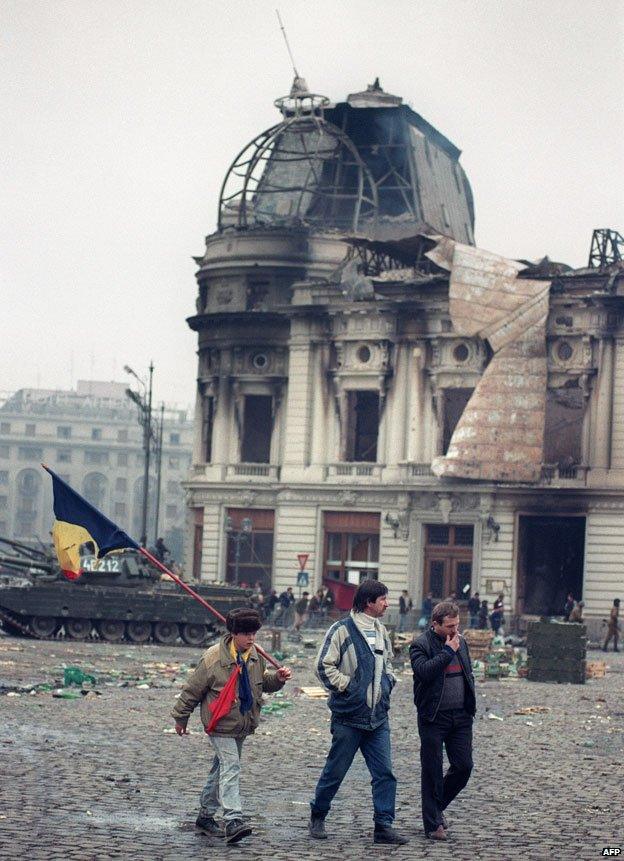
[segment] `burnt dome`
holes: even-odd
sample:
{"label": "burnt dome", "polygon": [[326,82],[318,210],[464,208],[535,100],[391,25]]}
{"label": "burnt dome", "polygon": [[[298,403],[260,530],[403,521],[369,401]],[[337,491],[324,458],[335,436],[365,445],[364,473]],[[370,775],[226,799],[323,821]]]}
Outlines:
{"label": "burnt dome", "polygon": [[296,76],[290,94],[275,101],[283,120],[255,137],[234,159],[223,182],[219,206],[219,231],[229,228],[248,230],[257,227],[307,228],[317,231],[388,237],[419,231],[444,234],[464,243],[474,244],[474,212],[471,188],[459,162],[460,150],[398,97],[384,92],[378,79],[363,92],[351,94],[344,103],[331,104],[328,98],[310,92],[304,80]]}

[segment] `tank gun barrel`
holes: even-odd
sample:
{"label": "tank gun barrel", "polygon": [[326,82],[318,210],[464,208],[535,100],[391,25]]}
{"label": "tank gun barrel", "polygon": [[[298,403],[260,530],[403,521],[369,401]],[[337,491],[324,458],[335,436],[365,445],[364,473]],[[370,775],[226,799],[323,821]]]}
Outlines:
{"label": "tank gun barrel", "polygon": [[0,565],[4,565],[10,568],[13,568],[21,570],[27,570],[36,569],[50,573],[53,571],[53,567],[50,563],[26,558],[9,556],[0,554]]}
{"label": "tank gun barrel", "polygon": [[[14,552],[19,554],[19,558],[26,560],[32,560],[38,562],[49,563],[51,558],[49,553],[44,549],[38,549],[16,541],[4,537],[0,537],[0,550],[6,552]],[[9,551],[2,545],[7,545]]]}

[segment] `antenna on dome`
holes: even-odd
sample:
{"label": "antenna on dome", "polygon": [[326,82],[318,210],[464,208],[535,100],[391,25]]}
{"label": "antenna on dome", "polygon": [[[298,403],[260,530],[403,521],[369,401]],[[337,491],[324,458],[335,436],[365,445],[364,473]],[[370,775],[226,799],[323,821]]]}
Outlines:
{"label": "antenna on dome", "polygon": [[293,54],[289,44],[285,28],[282,21],[279,11],[276,8],[276,13],[280,27],[286,46],[293,68],[294,73],[296,78],[300,77],[298,72],[296,66]]}

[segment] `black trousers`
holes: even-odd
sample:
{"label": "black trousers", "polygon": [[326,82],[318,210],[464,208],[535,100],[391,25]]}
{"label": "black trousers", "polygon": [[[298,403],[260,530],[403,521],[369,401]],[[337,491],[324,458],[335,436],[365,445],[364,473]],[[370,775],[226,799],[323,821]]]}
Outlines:
{"label": "black trousers", "polygon": [[[463,709],[438,712],[435,721],[431,723],[418,719],[418,725],[420,740],[422,810],[424,829],[427,834],[437,829],[442,823],[442,812],[467,784],[473,767],[472,752],[472,730],[473,718]],[[443,745],[446,749],[450,766],[446,774],[443,774]]]}

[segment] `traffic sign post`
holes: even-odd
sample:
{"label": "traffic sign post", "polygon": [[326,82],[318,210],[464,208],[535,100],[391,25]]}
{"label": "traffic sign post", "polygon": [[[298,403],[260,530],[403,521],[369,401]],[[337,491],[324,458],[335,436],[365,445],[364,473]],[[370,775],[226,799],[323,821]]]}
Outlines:
{"label": "traffic sign post", "polygon": [[297,574],[297,586],[299,590],[299,598],[301,598],[301,590],[309,585],[309,573],[304,569],[309,558],[309,553],[298,553],[297,557],[299,564],[299,571]]}

